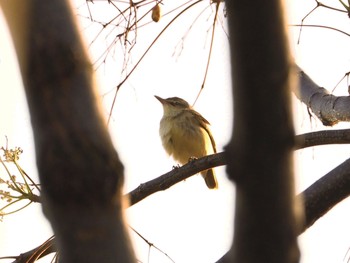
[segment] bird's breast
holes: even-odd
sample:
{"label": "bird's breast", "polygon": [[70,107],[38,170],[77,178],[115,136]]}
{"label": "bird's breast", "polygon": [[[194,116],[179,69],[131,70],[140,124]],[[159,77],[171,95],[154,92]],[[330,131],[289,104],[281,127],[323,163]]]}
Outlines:
{"label": "bird's breast", "polygon": [[160,135],[162,142],[164,148],[168,154],[173,156],[174,159],[182,164],[188,163],[189,158],[194,157],[198,158],[207,155],[207,148],[212,148],[207,146],[211,145],[210,139],[206,131],[196,123],[192,123],[190,119],[182,118],[177,118],[163,117],[160,123]]}

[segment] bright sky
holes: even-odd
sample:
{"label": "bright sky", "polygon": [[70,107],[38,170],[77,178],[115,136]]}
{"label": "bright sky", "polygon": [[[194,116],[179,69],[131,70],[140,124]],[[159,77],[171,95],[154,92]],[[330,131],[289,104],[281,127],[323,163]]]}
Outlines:
{"label": "bright sky", "polygon": [[[202,3],[179,22],[170,27],[168,32],[162,36],[132,76],[120,90],[110,127],[112,137],[126,167],[126,180],[125,191],[130,191],[139,185],[170,170],[175,163],[167,156],[162,148],[158,133],[159,121],[162,115],[161,105],[152,95],[158,95],[162,97],[179,96],[193,103],[202,82],[210,40],[211,21],[206,19],[213,16],[211,8],[205,11],[185,39],[183,49],[177,45],[193,21],[206,5]],[[232,211],[234,189],[226,178],[224,168],[216,168],[220,190],[208,191],[201,176],[195,176],[161,193],[157,193],[127,210],[129,224],[147,239],[165,252],[176,262],[213,262],[223,255],[230,245],[233,216],[226,211]],[[5,134],[9,139],[9,147],[19,146],[25,150],[20,163],[27,172],[36,178],[35,164],[30,123],[20,79],[12,69],[16,67],[3,26],[0,22],[0,121],[0,146],[5,146]],[[293,53],[298,63],[320,84],[327,87],[333,87],[349,68],[349,58],[340,53],[347,50],[349,39],[332,31],[304,28],[300,45],[296,45],[296,38],[291,40]],[[195,108],[211,122],[213,133],[220,151],[227,142],[231,133],[230,98],[230,82],[228,58],[228,40],[221,26],[217,26],[213,55],[205,88]],[[303,256],[302,262],[314,263],[325,262],[342,262],[347,250],[350,246],[349,227],[349,201],[345,201],[321,219],[300,238]],[[34,205],[16,215],[6,217],[0,225],[0,256],[17,255],[33,248],[50,237],[50,227],[42,216],[39,205]],[[326,147],[304,150],[296,153],[297,188],[299,192],[347,158],[348,146]],[[110,90],[121,80],[119,62],[122,55],[116,51],[106,64],[98,69],[98,78],[102,94]],[[138,30],[138,46],[133,50],[132,61],[134,64],[154,37],[166,24],[169,18],[165,17],[158,23],[154,23]],[[316,4],[311,0],[296,0],[293,7],[288,6],[289,20],[296,24]],[[310,123],[304,107],[296,102],[297,111],[296,128],[298,133],[325,128],[318,122]],[[339,17],[327,16],[335,13],[316,11],[306,23],[334,22]],[[139,260],[147,263],[148,245],[132,234]],[[171,262],[167,258],[152,248],[150,262]],[[90,47],[95,59],[105,48],[103,39]],[[98,26],[91,26],[89,21],[83,19],[82,32],[97,32]],[[107,114],[113,94],[109,92],[103,99]],[[102,15],[107,17],[115,10],[104,3]],[[78,14],[86,14],[86,7],[79,5]],[[164,12],[171,9],[171,3],[164,2]],[[341,85],[336,92],[345,92],[345,85]],[[337,23],[349,23],[345,13],[343,21]],[[87,44],[93,39],[94,35],[88,36]],[[294,36],[298,29],[290,29]],[[100,13],[94,11],[95,20]],[[100,4],[96,0],[93,8]],[[335,1],[329,1],[333,6]]]}

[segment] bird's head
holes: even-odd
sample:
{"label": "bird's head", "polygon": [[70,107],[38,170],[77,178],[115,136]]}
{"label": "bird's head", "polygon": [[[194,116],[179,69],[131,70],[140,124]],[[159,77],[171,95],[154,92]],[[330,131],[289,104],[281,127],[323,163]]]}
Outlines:
{"label": "bird's head", "polygon": [[160,102],[162,104],[164,112],[164,115],[175,115],[179,114],[182,110],[186,109],[190,109],[190,106],[187,101],[178,97],[172,97],[165,99],[162,98],[158,96],[155,96]]}

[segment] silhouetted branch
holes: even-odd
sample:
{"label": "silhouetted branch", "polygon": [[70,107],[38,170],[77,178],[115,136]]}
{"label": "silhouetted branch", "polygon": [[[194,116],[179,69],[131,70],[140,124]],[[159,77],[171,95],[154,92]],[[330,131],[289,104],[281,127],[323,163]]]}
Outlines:
{"label": "silhouetted branch", "polygon": [[39,246],[31,250],[21,254],[17,257],[16,256],[16,260],[11,263],[29,263],[34,262],[39,259],[43,257],[48,255],[48,254],[56,252],[56,248],[54,246],[54,241],[55,239],[56,238],[52,237]]}
{"label": "silhouetted branch", "polygon": [[330,210],[337,204],[346,198],[350,195],[350,158],[324,176],[314,183],[302,193],[298,196],[303,200],[305,208],[305,223],[302,229],[302,232],[314,224],[318,219],[324,215]]}

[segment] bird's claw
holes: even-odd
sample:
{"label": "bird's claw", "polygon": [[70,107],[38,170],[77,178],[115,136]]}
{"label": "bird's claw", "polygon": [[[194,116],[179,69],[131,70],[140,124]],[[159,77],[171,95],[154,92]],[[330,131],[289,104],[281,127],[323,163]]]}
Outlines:
{"label": "bird's claw", "polygon": [[191,156],[188,161],[189,163],[193,162],[199,158],[192,156]]}
{"label": "bird's claw", "polygon": [[172,168],[173,170],[176,169],[180,168],[180,165],[178,163],[177,165],[173,165]]}

